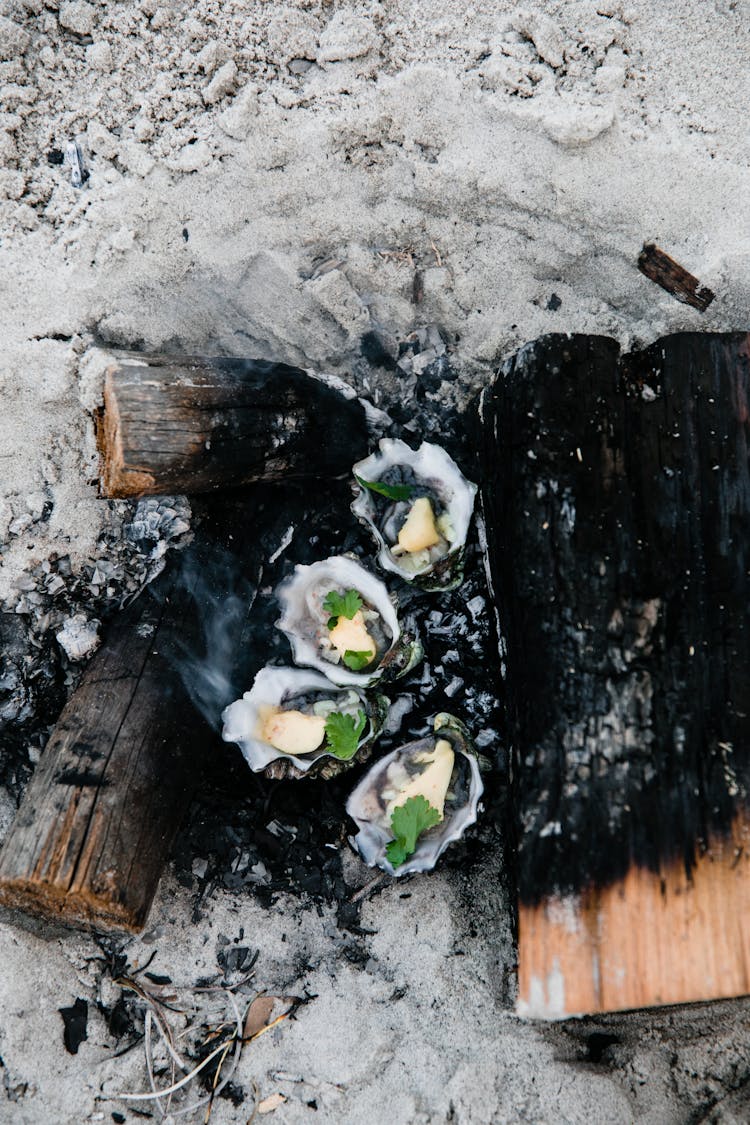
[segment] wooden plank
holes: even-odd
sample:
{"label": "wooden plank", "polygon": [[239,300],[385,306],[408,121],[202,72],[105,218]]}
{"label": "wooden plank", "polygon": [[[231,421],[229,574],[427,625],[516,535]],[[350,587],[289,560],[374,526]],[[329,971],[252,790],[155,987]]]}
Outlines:
{"label": "wooden plank", "polygon": [[509,361],[484,404],[486,452],[491,467],[485,492],[491,560],[507,657],[508,720],[515,757],[515,799],[518,813],[519,951],[519,1011],[549,1017],[734,995],[747,991],[748,874],[745,859],[750,768],[750,348],[747,335],[683,334],[622,358],[614,341],[593,337],[547,337]]}
{"label": "wooden plank", "polygon": [[519,1014],[531,1018],[551,1018],[741,996],[750,993],[750,823],[744,815],[735,821],[730,836],[712,839],[706,852],[698,856],[689,874],[682,863],[665,864],[656,872],[632,866],[625,877],[614,884],[567,898],[550,896],[538,905],[519,906]]}
{"label": "wooden plank", "polygon": [[365,409],[353,393],[349,398],[327,381],[288,365],[244,359],[155,356],[129,356],[116,361],[106,372],[103,406],[97,418],[97,439],[100,455],[100,491],[104,497],[119,498],[149,494],[199,493],[261,481],[343,475],[367,451],[368,437]]}

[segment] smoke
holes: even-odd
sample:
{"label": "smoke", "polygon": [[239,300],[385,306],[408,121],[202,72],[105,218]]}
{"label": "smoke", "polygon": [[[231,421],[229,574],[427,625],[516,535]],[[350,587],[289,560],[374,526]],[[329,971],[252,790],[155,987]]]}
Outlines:
{"label": "smoke", "polygon": [[243,655],[243,636],[257,595],[262,569],[254,581],[245,575],[237,558],[219,547],[193,546],[186,551],[173,578],[174,592],[185,603],[185,617],[180,630],[175,632],[167,655],[177,671],[193,705],[215,731],[220,729],[222,710],[238,696],[246,685]]}

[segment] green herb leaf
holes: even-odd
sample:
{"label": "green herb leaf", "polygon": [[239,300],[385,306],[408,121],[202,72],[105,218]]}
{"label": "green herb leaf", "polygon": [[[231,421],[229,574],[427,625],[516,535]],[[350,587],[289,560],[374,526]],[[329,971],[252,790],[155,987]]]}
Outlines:
{"label": "green herb leaf", "polygon": [[391,828],[395,838],[386,847],[386,855],[394,868],[400,866],[416,849],[417,840],[421,833],[434,826],[440,821],[440,814],[422,795],[409,798],[404,804],[394,808],[391,818]]}
{"label": "green herb leaf", "polygon": [[395,501],[402,501],[410,499],[415,490],[414,486],[407,484],[401,484],[389,485],[379,481],[367,481],[355,475],[355,478],[361,486],[388,499]]}
{"label": "green herb leaf", "polygon": [[343,661],[347,668],[355,672],[360,671],[370,664],[374,658],[373,650],[362,651],[346,650],[343,656]]}
{"label": "green herb leaf", "polygon": [[330,631],[338,624],[338,618],[342,616],[351,620],[362,607],[363,601],[356,589],[347,589],[343,596],[335,591],[330,591],[324,600],[323,605],[324,610],[330,615],[327,625]]}
{"label": "green herb leaf", "polygon": [[359,710],[356,717],[339,712],[333,712],[329,715],[325,725],[325,731],[328,744],[328,750],[338,759],[344,761],[350,760],[357,752],[360,737],[366,726],[366,715],[363,710]]}

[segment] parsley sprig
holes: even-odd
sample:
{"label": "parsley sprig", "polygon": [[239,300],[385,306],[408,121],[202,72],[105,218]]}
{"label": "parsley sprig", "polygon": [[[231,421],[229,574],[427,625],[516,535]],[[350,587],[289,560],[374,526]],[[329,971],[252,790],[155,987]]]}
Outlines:
{"label": "parsley sprig", "polygon": [[355,672],[359,672],[372,662],[375,654],[372,650],[360,651],[346,649],[342,659],[347,668]]}
{"label": "parsley sprig", "polygon": [[336,627],[339,617],[344,617],[351,620],[363,605],[363,600],[357,590],[349,588],[343,595],[333,590],[329,592],[323,602],[323,608],[329,614],[328,629],[332,630]]}
{"label": "parsley sprig", "polygon": [[389,485],[381,481],[367,481],[355,475],[357,482],[363,487],[390,500],[397,501],[402,501],[410,499],[415,490],[414,486],[407,484],[399,484]]}
{"label": "parsley sprig", "polygon": [[409,798],[404,804],[394,808],[391,818],[391,828],[395,838],[386,845],[386,855],[394,868],[401,866],[409,856],[415,852],[418,837],[426,830],[436,825],[440,820],[440,813],[422,795]]}
{"label": "parsley sprig", "polygon": [[339,712],[332,712],[326,720],[325,729],[329,752],[339,760],[348,761],[356,754],[361,736],[364,731],[367,720],[364,710],[358,710],[356,718],[352,715]]}

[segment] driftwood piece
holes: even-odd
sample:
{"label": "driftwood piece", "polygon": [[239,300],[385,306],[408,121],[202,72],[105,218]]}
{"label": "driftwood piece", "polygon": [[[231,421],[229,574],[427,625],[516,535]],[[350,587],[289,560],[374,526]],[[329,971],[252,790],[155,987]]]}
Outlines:
{"label": "driftwood piece", "polygon": [[150,494],[197,493],[259,481],[341,475],[349,471],[354,460],[366,454],[368,441],[365,409],[354,396],[346,397],[337,387],[302,370],[277,363],[244,359],[155,356],[120,357],[106,372],[103,405],[97,419],[101,494],[112,499]]}
{"label": "driftwood piece", "polygon": [[519,1011],[545,1017],[736,995],[750,990],[750,886],[747,797],[750,787],[750,350],[748,336],[686,334],[661,340],[643,352],[621,357],[614,341],[596,337],[550,336],[525,349],[507,364],[484,404],[487,461],[492,467],[485,490],[491,560],[507,657],[508,720],[516,757],[519,897]]}
{"label": "driftwood piece", "polygon": [[187,700],[172,661],[175,643],[184,643],[193,609],[189,590],[173,581],[158,583],[156,594],[149,588],[116,619],[63,712],[47,744],[0,854],[0,903],[37,915],[102,930],[137,930],[144,923],[174,837],[200,773],[195,746],[205,735],[200,719]]}
{"label": "driftwood piece", "polygon": [[699,280],[653,243],[645,243],[638,259],[638,268],[648,278],[653,281],[681,302],[688,304],[702,312],[706,311],[716,295],[707,287],[699,287]]}

